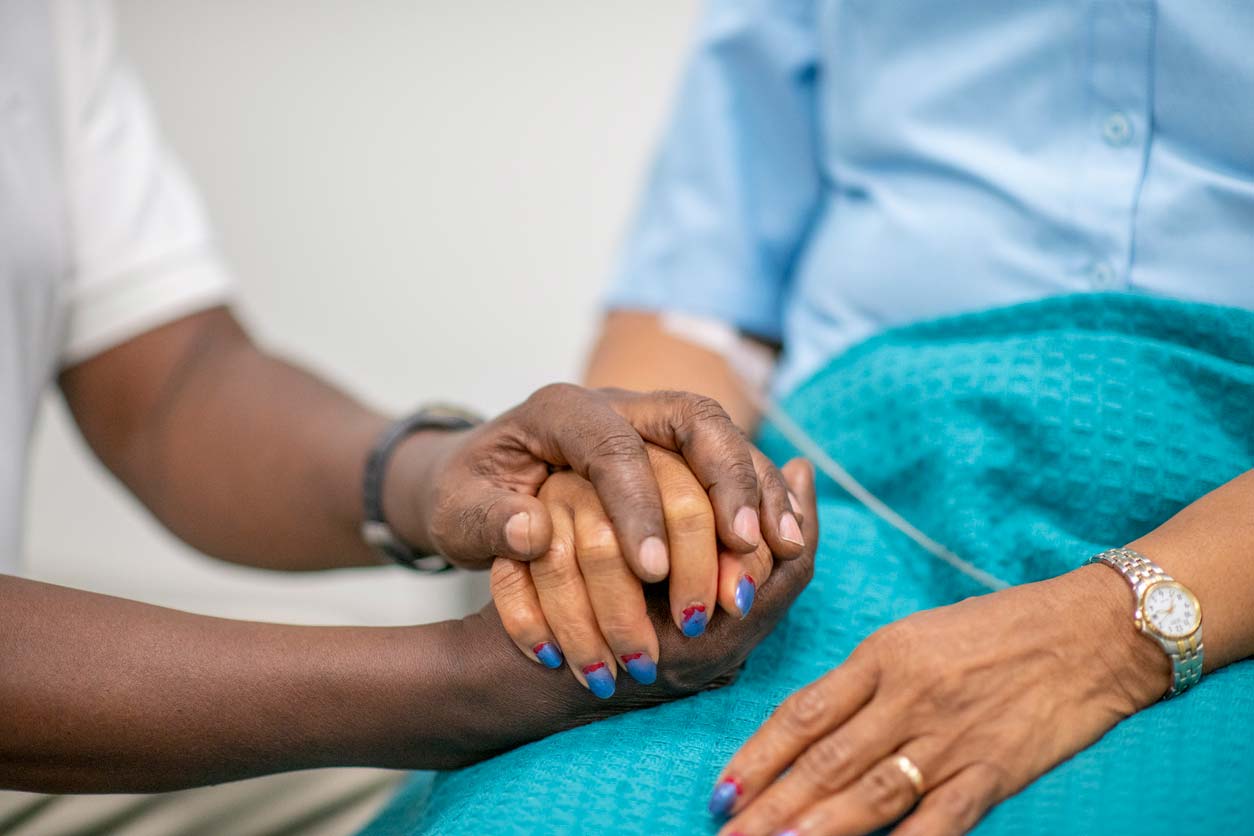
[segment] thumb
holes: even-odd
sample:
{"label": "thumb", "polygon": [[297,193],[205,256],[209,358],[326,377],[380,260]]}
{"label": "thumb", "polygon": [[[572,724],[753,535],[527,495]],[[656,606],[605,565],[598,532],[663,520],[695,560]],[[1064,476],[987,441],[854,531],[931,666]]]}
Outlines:
{"label": "thumb", "polygon": [[440,513],[434,528],[436,545],[452,562],[465,568],[487,569],[494,557],[506,557],[522,561],[529,561],[546,553],[552,536],[552,523],[546,507],[535,497],[510,490],[494,484],[480,483],[466,486],[448,508]]}

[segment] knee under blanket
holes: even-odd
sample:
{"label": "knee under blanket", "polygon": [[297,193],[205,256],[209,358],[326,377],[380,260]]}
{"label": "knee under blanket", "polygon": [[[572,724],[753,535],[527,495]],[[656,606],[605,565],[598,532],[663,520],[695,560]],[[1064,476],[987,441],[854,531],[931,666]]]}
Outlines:
{"label": "knee under blanket", "polygon": [[[786,401],[786,410],[859,479],[918,527],[978,566],[1016,584],[1066,572],[1100,549],[1122,544],[1162,522],[1185,504],[1254,465],[1254,312],[1134,296],[1105,294],[1063,297],[919,324],[884,333],[842,354]],[[750,658],[739,681],[731,687],[559,734],[468,769],[413,781],[366,832],[373,834],[705,834],[716,830],[704,807],[721,765],[786,695],[836,665],[872,630],[918,609],[939,606],[983,590],[914,546],[819,477],[822,538],[814,581],[779,627]],[[1211,674],[1182,699],[1156,705],[1119,725],[1094,745],[993,810],[977,834],[1249,833],[1254,783],[1254,661]],[[762,444],[777,461],[793,452],[768,427]]]}

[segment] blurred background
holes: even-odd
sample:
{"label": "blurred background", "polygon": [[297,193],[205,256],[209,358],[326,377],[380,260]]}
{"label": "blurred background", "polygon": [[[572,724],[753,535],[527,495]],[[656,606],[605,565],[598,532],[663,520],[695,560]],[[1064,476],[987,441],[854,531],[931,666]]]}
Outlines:
{"label": "blurred background", "polygon": [[[242,314],[260,340],[397,414],[430,399],[452,400],[489,413],[504,409],[552,380],[576,380],[598,320],[598,301],[667,109],[697,5],[696,0],[642,0],[624,5],[541,0],[516,5],[495,0],[346,2],[117,0],[120,39],[147,86],[166,137],[200,187],[226,257],[240,280]],[[204,613],[312,623],[413,623],[461,615],[487,598],[485,579],[457,574],[423,579],[398,568],[289,576],[218,564],[175,542],[93,461],[56,397],[48,397],[38,427],[27,514],[27,564],[38,578]]]}

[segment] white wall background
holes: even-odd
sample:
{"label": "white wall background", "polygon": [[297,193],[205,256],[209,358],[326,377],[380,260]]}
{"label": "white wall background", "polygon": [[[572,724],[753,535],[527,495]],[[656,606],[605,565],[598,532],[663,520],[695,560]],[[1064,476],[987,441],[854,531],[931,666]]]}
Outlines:
{"label": "white wall background", "polygon": [[[576,379],[597,319],[597,301],[666,111],[695,12],[696,0],[653,0],[608,4],[564,0],[420,2],[119,0],[120,38],[148,85],[166,134],[202,189],[226,254],[242,281],[242,312],[262,340],[330,375],[362,396],[399,412],[429,398],[449,399],[497,412],[552,379]],[[216,564],[191,552],[156,527],[90,458],[57,400],[49,397],[37,435],[28,509],[27,560],[34,576],[198,611],[247,617],[318,622],[401,623],[458,615],[480,599],[483,589],[463,578],[417,579],[397,568],[291,577]]]}

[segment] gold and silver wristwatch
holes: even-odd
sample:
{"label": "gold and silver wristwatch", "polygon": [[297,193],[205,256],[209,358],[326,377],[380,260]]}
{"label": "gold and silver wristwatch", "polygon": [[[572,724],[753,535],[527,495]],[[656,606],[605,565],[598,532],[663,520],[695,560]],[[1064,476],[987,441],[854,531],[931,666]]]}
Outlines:
{"label": "gold and silver wristwatch", "polygon": [[1115,548],[1089,558],[1089,563],[1102,563],[1120,572],[1132,587],[1135,599],[1134,626],[1141,632],[1158,642],[1171,660],[1173,672],[1172,685],[1163,698],[1175,697],[1200,680],[1203,666],[1202,618],[1200,601],[1188,588],[1176,581],[1155,563],[1140,553],[1128,548]]}

